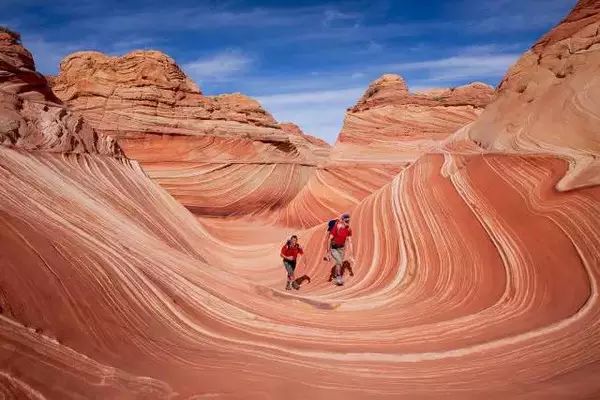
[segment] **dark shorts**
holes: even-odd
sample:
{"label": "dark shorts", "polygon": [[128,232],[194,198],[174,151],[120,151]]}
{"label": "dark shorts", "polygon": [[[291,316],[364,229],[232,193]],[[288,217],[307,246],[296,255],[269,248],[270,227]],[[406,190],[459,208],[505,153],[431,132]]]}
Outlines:
{"label": "dark shorts", "polygon": [[288,273],[289,274],[293,274],[295,270],[296,266],[296,261],[283,260],[283,263],[285,268]]}

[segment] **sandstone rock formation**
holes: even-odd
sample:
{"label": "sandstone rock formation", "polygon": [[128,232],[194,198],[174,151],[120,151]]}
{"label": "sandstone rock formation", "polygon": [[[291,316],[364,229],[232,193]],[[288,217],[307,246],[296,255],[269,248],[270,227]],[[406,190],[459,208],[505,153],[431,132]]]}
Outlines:
{"label": "sandstone rock formation", "polygon": [[67,111],[50,89],[44,76],[36,72],[32,56],[21,44],[18,35],[4,29],[0,34],[0,144],[31,150],[39,150],[63,152],[96,152],[120,156],[121,152],[114,140],[100,135],[83,122],[82,118]]}
{"label": "sandstone rock formation", "polygon": [[[440,141],[434,151],[422,155],[389,179],[380,174],[380,188],[356,201],[352,214],[355,250],[354,274],[342,288],[327,283],[330,265],[323,262],[325,223],[307,225],[308,229],[274,225],[270,215],[255,213],[254,220],[196,217],[146,175],[137,163],[91,151],[82,153],[34,151],[5,144],[0,149],[0,392],[6,398],[25,399],[131,398],[164,399],[240,398],[339,399],[595,399],[600,391],[600,305],[598,291],[600,276],[600,186],[589,182],[565,193],[554,189],[570,165],[554,148],[533,155],[512,148],[505,153],[492,147],[506,132],[489,133],[490,142],[478,144],[469,138],[473,124]],[[283,291],[284,275],[277,251],[291,232],[297,233],[306,251],[306,264],[299,264],[297,272],[312,278],[297,291]],[[355,167],[364,174],[339,175],[358,191],[370,187],[375,175],[362,160]],[[569,123],[579,127],[598,114],[600,103],[590,101]],[[317,195],[295,205],[299,214],[324,207]],[[574,32],[572,23],[583,19],[571,16],[554,31],[562,41]],[[582,13],[600,22],[600,12],[582,0],[573,13]],[[495,101],[503,105],[513,94],[503,90]],[[585,54],[593,61],[600,50],[592,46]],[[19,120],[20,115],[1,112],[5,121]],[[324,166],[313,176],[324,177],[333,167]],[[494,120],[502,127],[501,115],[492,109]],[[525,130],[535,126],[523,126],[522,137],[536,138]],[[557,107],[551,97],[544,97],[548,108]],[[270,185],[272,193],[282,189],[280,182]],[[351,189],[332,197],[340,201]],[[180,136],[166,135],[164,140],[179,140]],[[341,204],[326,203],[334,212]],[[322,187],[331,187],[331,181],[321,180]],[[293,208],[285,207],[292,219]]]}
{"label": "sandstone rock formation", "polygon": [[[415,93],[411,93],[402,77],[396,75],[386,74],[372,83],[357,104],[347,112],[342,130],[331,156],[331,162],[351,163],[406,164],[414,161],[423,154],[437,151],[440,143],[459,128],[473,121],[493,98],[494,94],[493,88],[485,84],[475,83],[451,89],[437,89]],[[370,151],[363,151],[366,145]]]}
{"label": "sandstone rock formation", "polygon": [[600,116],[597,105],[600,94],[600,41],[598,14],[600,10],[600,2],[593,0],[579,1],[573,11],[561,24],[541,38],[508,72],[499,87],[500,96],[468,131],[467,135],[487,150],[497,152],[527,154],[548,153],[569,159],[570,164],[569,172],[556,187],[563,190],[600,183]]}
{"label": "sandstone rock formation", "polygon": [[290,122],[281,122],[280,125],[281,129],[286,133],[290,135],[291,140],[300,139],[300,142],[308,141],[310,144],[314,145],[313,151],[318,153],[318,155],[324,159],[327,157],[331,146],[325,141],[319,138],[309,134],[305,134],[298,125]]}
{"label": "sandstone rock formation", "polygon": [[[96,52],[81,52],[73,54],[62,60],[60,74],[52,80],[53,89],[60,98],[98,130],[117,139],[128,156],[140,162],[148,174],[191,210],[201,214],[229,215],[276,208],[290,201],[305,183],[314,169],[328,154],[328,145],[293,130],[284,129],[254,100],[239,93],[215,96],[204,96],[199,89],[182,71],[171,58],[157,51],[134,51],[122,57],[112,57]],[[274,195],[270,195],[272,183],[270,178],[277,182],[291,182]]]}
{"label": "sandstone rock formation", "polygon": [[81,112],[93,125],[117,135],[141,132],[195,135],[209,134],[222,136],[241,135],[264,137],[277,132],[260,128],[276,128],[276,121],[253,100],[240,94],[225,95],[213,97],[203,96],[196,84],[189,80],[171,58],[158,51],[134,51],[122,57],[113,57],[97,52],[79,52],[66,57],[61,63],[60,73],[53,81],[53,91],[75,111]]}
{"label": "sandstone rock formation", "polygon": [[446,139],[459,128],[473,121],[493,98],[494,89],[480,82],[450,89],[437,89],[415,93],[410,93],[403,78],[397,75],[387,74],[372,82],[359,102],[347,112],[342,130],[326,162],[322,163],[299,193],[286,207],[278,211],[275,221],[284,225],[308,227],[336,216],[341,212],[351,210],[367,196],[379,189],[400,172],[424,154],[444,151]]}

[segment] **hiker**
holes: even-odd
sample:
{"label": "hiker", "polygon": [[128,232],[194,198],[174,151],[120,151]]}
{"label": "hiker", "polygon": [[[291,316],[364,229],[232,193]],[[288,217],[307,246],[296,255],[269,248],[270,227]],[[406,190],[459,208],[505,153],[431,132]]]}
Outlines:
{"label": "hiker", "polygon": [[281,258],[282,256],[284,266],[287,272],[287,279],[286,290],[291,290],[292,287],[297,290],[301,287],[295,280],[294,274],[299,255],[304,255],[302,247],[298,243],[298,239],[296,235],[290,236],[290,238],[282,248],[280,254]]}
{"label": "hiker", "polygon": [[326,261],[331,261],[330,255],[335,262],[333,282],[338,286],[344,284],[343,279],[342,267],[344,263],[345,255],[345,250],[348,249],[349,260],[352,259],[353,250],[351,241],[352,231],[350,227],[350,215],[344,212],[339,219],[329,221],[328,227],[327,246],[327,253],[325,257]]}

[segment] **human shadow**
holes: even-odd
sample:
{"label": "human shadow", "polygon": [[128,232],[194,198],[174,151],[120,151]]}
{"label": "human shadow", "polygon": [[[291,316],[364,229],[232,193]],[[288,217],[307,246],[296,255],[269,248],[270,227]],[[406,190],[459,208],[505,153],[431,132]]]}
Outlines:
{"label": "human shadow", "polygon": [[[344,261],[342,265],[341,272],[342,277],[344,276],[346,271],[348,271],[350,276],[354,276],[354,274],[353,270],[349,261]],[[335,277],[335,265],[331,268],[330,275],[328,281],[331,282]]]}
{"label": "human shadow", "polygon": [[307,275],[306,274],[294,280],[295,286],[297,285],[299,289],[304,283],[305,282],[309,283],[311,282],[311,278]]}

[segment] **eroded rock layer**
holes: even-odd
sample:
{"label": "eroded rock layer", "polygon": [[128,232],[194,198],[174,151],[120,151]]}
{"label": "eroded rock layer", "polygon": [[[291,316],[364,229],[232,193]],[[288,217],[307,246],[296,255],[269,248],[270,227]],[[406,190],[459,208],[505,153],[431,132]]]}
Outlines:
{"label": "eroded rock layer", "polygon": [[499,87],[500,96],[470,128],[466,134],[484,148],[498,152],[527,154],[548,153],[570,159],[569,174],[556,185],[561,191],[600,182],[600,111],[598,107],[600,96],[600,2],[593,0],[579,1],[573,11],[562,23],[539,40],[508,72]]}
{"label": "eroded rock layer", "polygon": [[[203,96],[199,89],[168,56],[156,51],[134,51],[122,57],[111,57],[95,52],[74,53],[62,61],[60,74],[52,80],[53,89],[61,99],[97,129],[117,139],[128,156],[141,162],[148,174],[191,210],[214,215],[244,214],[253,210],[270,210],[288,202],[306,182],[307,177],[329,154],[329,145],[288,125],[280,125],[254,100],[239,93],[215,96]],[[262,184],[271,187],[275,183],[285,183],[279,192],[270,194],[268,190],[259,189]]]}
{"label": "eroded rock layer", "polygon": [[450,89],[435,89],[414,93],[409,92],[408,87],[401,76],[386,74],[372,83],[355,107],[351,108],[346,115],[342,131],[332,152],[331,163],[399,164],[404,165],[414,161],[422,154],[439,151],[439,144],[459,128],[475,120],[494,96],[493,88],[480,82]]}
{"label": "eroded rock layer", "polygon": [[67,110],[51,91],[44,76],[36,71],[32,56],[21,44],[17,35],[7,31],[0,31],[0,144],[24,149],[63,152],[95,152],[119,156],[122,152],[114,140],[96,132],[83,122],[81,116],[77,116]]}
{"label": "eroded rock layer", "polygon": [[444,151],[445,142],[452,133],[473,121],[493,97],[494,91],[489,85],[474,83],[453,89],[437,89],[411,94],[404,80],[398,75],[386,74],[373,82],[356,105],[347,112],[341,133],[327,160],[316,171],[298,194],[287,206],[276,213],[275,221],[282,225],[308,227],[337,216],[340,212],[352,210],[362,199],[380,188],[423,154]]}
{"label": "eroded rock layer", "polygon": [[[356,170],[329,181],[336,171],[324,166],[300,189],[321,182],[285,207],[287,227],[270,214],[247,209],[253,219],[214,217],[222,211],[218,194],[190,201],[204,204],[203,217],[196,217],[133,162],[86,148],[78,152],[54,146],[54,151],[36,151],[4,141],[0,153],[0,395],[12,399],[142,398],[147,399],[443,399],[596,399],[600,393],[600,231],[600,187],[591,180],[570,191],[558,191],[555,186],[569,173],[571,155],[554,152],[499,151],[492,146],[506,134],[501,129],[484,144],[466,127],[439,141],[437,148],[404,165],[399,161],[377,176],[357,161]],[[315,223],[299,218],[344,205],[341,199],[353,205],[354,275],[340,288],[328,282],[331,265],[321,260],[325,250],[325,219]],[[285,159],[286,151],[258,141],[253,154],[219,151],[236,147],[235,137],[204,137],[198,153],[209,154],[214,143],[221,164],[249,166],[250,160]],[[307,254],[296,270],[302,284],[299,291],[284,291],[285,275],[279,256],[280,246],[291,233],[298,234]],[[168,141],[186,139],[170,135],[146,143],[140,159],[154,151],[158,160],[173,155],[198,162],[194,147],[187,152]],[[246,178],[266,198],[285,198],[297,189],[270,196],[266,176],[256,171],[256,178]],[[598,113],[599,103],[588,102],[589,111],[570,121],[577,127]],[[573,34],[573,15],[555,29],[559,41]],[[581,0],[574,12],[597,18],[599,14],[591,2]],[[210,172],[217,182],[235,174],[226,168]],[[21,120],[19,113],[1,113],[4,123]],[[16,71],[12,83],[33,70]],[[292,156],[286,165],[291,172],[297,161]],[[219,196],[233,199],[224,186]],[[326,197],[326,190],[337,191],[338,196]],[[593,60],[598,50],[592,47],[588,54]],[[208,167],[199,163],[190,173]],[[272,192],[282,190],[280,185],[270,185]],[[371,163],[383,158],[377,152]]]}
{"label": "eroded rock layer", "polygon": [[[458,398],[482,395],[488,398],[547,398],[568,389],[590,399],[600,388],[595,376],[600,371],[599,310],[596,291],[600,270],[597,204],[600,194],[596,187],[560,195],[552,188],[566,169],[565,162],[545,157],[471,156],[462,162],[464,167],[447,179],[441,174],[444,158],[438,155],[421,159],[359,205],[353,215],[356,249],[355,276],[341,289],[327,283],[328,266],[319,259],[324,249],[322,226],[299,234],[309,256],[298,272],[313,279],[292,295],[282,290],[283,273],[276,259],[280,242],[259,243],[257,236],[269,235],[269,226],[226,227],[230,235],[220,238],[203,229],[183,207],[149,181],[144,174],[113,159],[101,159],[87,155],[62,157],[3,149],[0,160],[3,181],[12,184],[0,186],[0,214],[3,266],[0,329],[4,375],[22,396],[36,392],[47,398],[86,396],[111,397],[186,398],[210,393],[217,397],[364,398],[435,398],[440,392]],[[236,245],[231,230],[242,233]]]}

